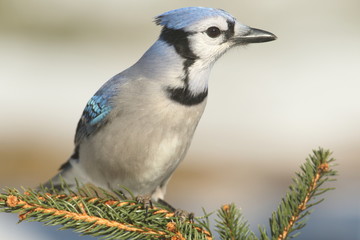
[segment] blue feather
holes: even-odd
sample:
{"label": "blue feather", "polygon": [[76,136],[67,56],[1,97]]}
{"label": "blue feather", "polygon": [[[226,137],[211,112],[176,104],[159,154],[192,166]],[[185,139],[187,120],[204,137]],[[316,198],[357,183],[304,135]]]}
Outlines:
{"label": "blue feather", "polygon": [[110,96],[104,97],[107,95],[99,95],[95,94],[88,102],[79,121],[76,132],[75,141],[76,145],[79,144],[84,137],[87,137],[99,129],[103,125],[107,122],[106,118],[111,111],[112,107],[109,102]]}
{"label": "blue feather", "polygon": [[193,24],[201,20],[211,17],[221,16],[233,21],[236,19],[228,13],[223,10],[219,9],[200,7],[185,7],[187,8],[182,8],[169,11],[162,14],[156,17],[155,20],[156,24],[169,28],[174,29],[181,29]]}
{"label": "blue feather", "polygon": [[104,84],[87,103],[85,107],[81,117],[78,123],[75,136],[75,145],[79,145],[82,140],[87,137],[99,130],[103,126],[109,121],[108,117],[113,108],[112,98],[120,93],[117,86],[122,85],[122,78],[120,78],[118,74]]}
{"label": "blue feather", "polygon": [[95,125],[102,121],[108,114],[111,110],[111,108],[108,104],[106,99],[104,97],[95,95],[88,102],[84,110],[83,116],[86,120],[87,123],[91,126]]}
{"label": "blue feather", "polygon": [[87,137],[97,131],[103,125],[107,122],[107,117],[111,111],[112,107],[109,101],[110,96],[104,95],[97,95],[95,94],[88,102],[78,123],[76,131],[75,140],[75,144],[78,145],[83,138]]}

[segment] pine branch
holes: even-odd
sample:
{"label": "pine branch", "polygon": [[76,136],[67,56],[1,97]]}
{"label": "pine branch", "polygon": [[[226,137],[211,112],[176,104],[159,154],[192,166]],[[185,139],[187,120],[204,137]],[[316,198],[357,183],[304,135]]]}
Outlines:
{"label": "pine branch", "polygon": [[245,220],[240,211],[234,204],[230,204],[222,206],[222,208],[218,210],[218,216],[221,220],[217,220],[217,226],[216,224],[217,231],[222,239],[227,240],[229,239],[234,240],[256,240],[258,239],[255,235],[250,229],[248,224]]}
{"label": "pine branch", "polygon": [[63,225],[62,229],[72,229],[85,235],[100,236],[105,236],[106,239],[169,239],[176,240],[185,239],[182,232],[186,228],[186,236],[191,237],[196,235],[196,239],[212,239],[209,233],[198,226],[188,221],[180,223],[173,213],[163,208],[155,207],[151,209],[143,209],[142,205],[134,201],[122,201],[75,195],[55,195],[47,193],[43,194],[29,190],[23,193],[23,194],[14,189],[8,189],[6,193],[0,195],[0,203],[1,211],[7,212],[18,213],[20,221],[26,220],[33,221],[46,222],[46,225]]}
{"label": "pine branch", "polygon": [[[7,189],[4,193],[0,193],[0,212],[7,212],[18,213],[21,220],[45,222],[46,225],[62,225],[61,229],[72,229],[84,235],[101,236],[107,239],[169,239],[173,240],[194,239],[203,239],[208,240],[213,239],[210,229],[209,215],[204,211],[205,217],[195,218],[196,223],[185,218],[180,218],[163,206],[157,204],[152,208],[144,208],[144,205],[132,200],[120,200],[115,197],[121,195],[120,193],[109,193],[100,189],[78,189],[77,193],[71,192],[64,183],[63,191],[52,190],[53,194],[36,191],[29,189],[22,193],[15,189]],[[319,150],[314,150],[312,154],[301,167],[300,173],[296,173],[293,183],[289,188],[290,190],[282,200],[279,206],[270,219],[270,229],[271,233],[270,238],[264,227],[259,227],[260,235],[259,239],[251,230],[247,222],[234,204],[225,205],[217,211],[216,229],[222,239],[241,240],[284,240],[298,236],[294,232],[304,227],[306,223],[305,217],[310,214],[310,208],[324,200],[315,201],[315,198],[334,188],[320,188],[325,182],[332,181],[337,172],[332,169],[334,159],[330,157],[331,153],[320,148]]]}
{"label": "pine branch", "polygon": [[314,201],[316,197],[335,188],[326,188],[322,189],[320,188],[325,182],[335,180],[331,178],[337,174],[337,172],[329,167],[336,159],[330,158],[331,152],[328,150],[324,151],[321,147],[319,150],[313,150],[313,155],[311,155],[306,159],[306,163],[301,166],[301,172],[296,174],[298,176],[293,179],[293,183],[289,188],[290,190],[282,200],[276,212],[273,212],[270,222],[271,232],[272,239],[283,240],[294,237],[297,235],[290,236],[293,232],[302,228],[306,225],[306,218],[304,218],[312,212],[308,209],[324,200],[323,198],[315,202]]}

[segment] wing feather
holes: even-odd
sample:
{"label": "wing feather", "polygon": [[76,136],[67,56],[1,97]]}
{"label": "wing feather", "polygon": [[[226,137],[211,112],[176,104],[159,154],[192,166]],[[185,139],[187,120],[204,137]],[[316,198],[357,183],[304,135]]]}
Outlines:
{"label": "wing feather", "polygon": [[107,117],[111,111],[112,107],[109,101],[110,97],[108,96],[106,97],[95,94],[87,103],[80,119],[77,126],[75,138],[75,144],[78,145],[84,138],[89,136],[99,130],[101,126],[107,122]]}
{"label": "wing feather", "polygon": [[120,90],[120,86],[124,83],[130,79],[124,78],[123,73],[119,73],[112,78],[103,85],[94,95],[87,103],[85,107],[81,117],[78,123],[75,136],[75,144],[77,149],[82,140],[98,131],[102,127],[109,121],[109,116],[114,107],[113,98],[118,95]]}

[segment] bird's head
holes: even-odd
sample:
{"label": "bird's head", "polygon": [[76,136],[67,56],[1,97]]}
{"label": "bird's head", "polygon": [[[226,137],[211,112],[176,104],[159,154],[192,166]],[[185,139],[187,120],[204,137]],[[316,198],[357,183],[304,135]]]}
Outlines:
{"label": "bird's head", "polygon": [[184,105],[196,105],[203,102],[207,96],[208,90],[208,81],[211,68],[214,62],[229,49],[238,45],[245,45],[251,43],[265,42],[275,40],[276,36],[272,33],[257,29],[244,25],[239,22],[231,15],[223,10],[203,7],[187,7],[173,10],[162,14],[155,18],[155,23],[163,27],[159,39],[150,48],[137,63],[133,69],[135,73],[145,75],[146,79],[150,79],[162,82],[162,86],[168,96],[173,100]]}
{"label": "bird's head", "polygon": [[203,7],[189,7],[172,10],[156,17],[155,22],[163,27],[160,38],[169,44],[174,46],[178,54],[191,62],[197,59],[200,59],[209,63],[213,62],[230,48],[234,46],[255,43],[271,41],[276,39],[275,35],[266,31],[249,27],[240,23],[232,16],[223,10]]}

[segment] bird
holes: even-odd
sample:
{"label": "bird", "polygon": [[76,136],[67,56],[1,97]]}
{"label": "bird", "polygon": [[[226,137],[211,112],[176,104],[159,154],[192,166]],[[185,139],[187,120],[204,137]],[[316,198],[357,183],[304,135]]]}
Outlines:
{"label": "bird", "polygon": [[134,196],[150,195],[153,201],[164,200],[167,185],[173,173],[184,158],[189,148],[196,128],[203,113],[207,101],[209,76],[214,63],[228,50],[236,46],[272,41],[277,38],[273,33],[259,29],[250,27],[241,23],[234,17],[222,9],[203,7],[185,7],[166,12],[155,17],[154,23],[162,28],[159,37],[137,62],[103,84],[87,103],[76,128],[74,150],[71,156],[60,168],[58,173],[42,186],[58,188],[64,180],[71,189],[78,184],[91,184],[109,191],[128,189]]}

